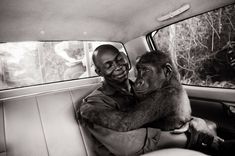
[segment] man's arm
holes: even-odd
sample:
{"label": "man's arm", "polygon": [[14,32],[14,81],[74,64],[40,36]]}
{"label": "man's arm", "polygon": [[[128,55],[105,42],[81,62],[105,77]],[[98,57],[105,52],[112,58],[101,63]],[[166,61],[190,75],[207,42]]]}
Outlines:
{"label": "man's arm", "polygon": [[157,150],[158,149],[174,147],[182,148],[185,147],[186,141],[186,137],[184,133],[180,134],[172,134],[169,132],[163,132],[158,129],[152,128],[141,128],[134,130],[133,130],[126,132],[119,132],[109,129],[103,127],[98,125],[93,125],[93,127],[88,127],[89,130],[95,138],[99,140],[108,150],[116,155],[138,155],[146,153]]}

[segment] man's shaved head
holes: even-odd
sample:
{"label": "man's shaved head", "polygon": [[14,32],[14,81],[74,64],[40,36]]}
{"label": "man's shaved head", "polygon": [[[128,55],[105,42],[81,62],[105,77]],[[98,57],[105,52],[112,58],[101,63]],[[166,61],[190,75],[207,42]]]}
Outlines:
{"label": "man's shaved head", "polygon": [[96,67],[98,68],[98,60],[102,54],[102,53],[106,53],[107,51],[111,51],[117,53],[119,53],[119,50],[115,47],[113,45],[107,44],[103,44],[105,45],[101,45],[96,48],[93,53],[92,58],[93,61]]}
{"label": "man's shaved head", "polygon": [[101,45],[94,50],[92,57],[93,61],[96,68],[95,70],[96,72],[99,76],[103,76],[106,80],[107,81],[117,83],[121,83],[127,80],[128,78],[129,66],[126,55],[122,52],[118,52],[120,51],[115,47],[113,45],[105,44],[106,45]]}

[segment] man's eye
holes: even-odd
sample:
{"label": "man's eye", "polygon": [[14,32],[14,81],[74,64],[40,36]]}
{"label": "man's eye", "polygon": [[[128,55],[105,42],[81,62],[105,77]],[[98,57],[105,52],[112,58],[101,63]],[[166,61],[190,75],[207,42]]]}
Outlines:
{"label": "man's eye", "polygon": [[122,59],[122,57],[120,56],[118,56],[117,59],[118,60]]}
{"label": "man's eye", "polygon": [[118,57],[117,57],[116,61],[118,62],[122,62],[124,59],[120,56]]}
{"label": "man's eye", "polygon": [[109,63],[107,63],[103,66],[107,69],[111,67],[111,64]]}

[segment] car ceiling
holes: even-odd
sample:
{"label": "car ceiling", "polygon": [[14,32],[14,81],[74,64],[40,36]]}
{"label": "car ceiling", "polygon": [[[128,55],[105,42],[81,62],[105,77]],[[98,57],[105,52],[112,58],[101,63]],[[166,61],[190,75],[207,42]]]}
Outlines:
{"label": "car ceiling", "polygon": [[[98,40],[126,42],[155,30],[169,24],[200,13],[230,4],[235,2],[234,0],[155,0],[0,0],[0,42],[15,41],[44,40]],[[185,4],[189,4],[191,9],[169,20],[163,21],[158,21],[157,19],[162,16],[177,9]]]}

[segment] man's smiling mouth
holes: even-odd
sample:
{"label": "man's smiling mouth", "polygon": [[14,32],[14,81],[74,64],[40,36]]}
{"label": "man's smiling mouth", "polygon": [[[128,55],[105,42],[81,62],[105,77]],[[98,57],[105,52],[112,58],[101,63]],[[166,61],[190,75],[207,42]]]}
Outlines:
{"label": "man's smiling mouth", "polygon": [[119,74],[114,75],[115,77],[120,78],[124,77],[126,75],[126,71],[124,71]]}

